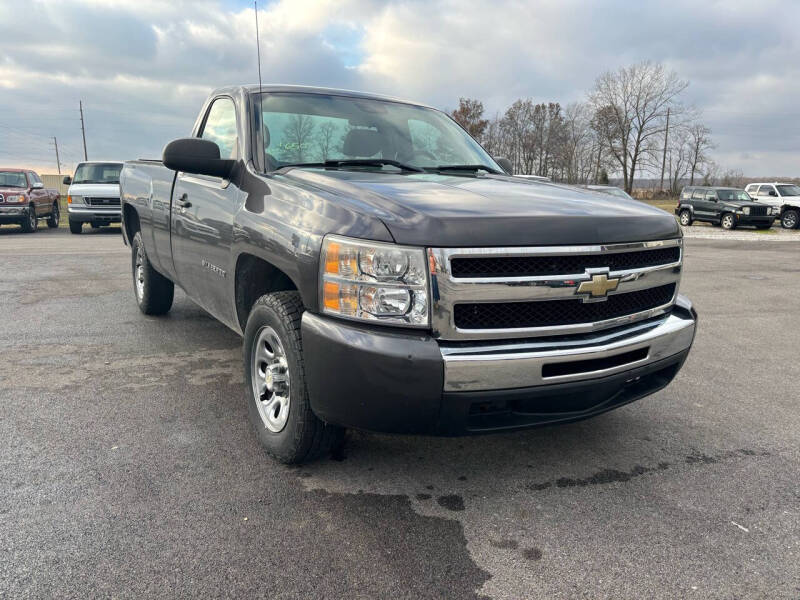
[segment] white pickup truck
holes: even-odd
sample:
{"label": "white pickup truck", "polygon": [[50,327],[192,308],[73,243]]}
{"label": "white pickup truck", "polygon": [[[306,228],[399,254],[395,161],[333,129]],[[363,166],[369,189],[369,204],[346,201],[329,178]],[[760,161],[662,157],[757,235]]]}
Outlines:
{"label": "white pickup truck", "polygon": [[68,190],[68,215],[70,231],[74,234],[81,234],[83,223],[88,223],[94,228],[121,222],[119,178],[123,162],[83,162],[78,165],[73,179],[68,176],[63,179],[63,183],[70,186]]}
{"label": "white pickup truck", "polygon": [[774,182],[772,183],[752,183],[747,185],[746,191],[755,200],[778,208],[782,227],[786,229],[792,229],[800,227],[800,184]]}

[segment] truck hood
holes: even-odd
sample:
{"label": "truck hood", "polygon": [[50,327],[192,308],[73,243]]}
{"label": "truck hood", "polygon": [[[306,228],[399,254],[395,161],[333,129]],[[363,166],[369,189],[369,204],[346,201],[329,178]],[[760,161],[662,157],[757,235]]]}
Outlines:
{"label": "truck hood", "polygon": [[120,189],[119,184],[87,184],[74,184],[70,185],[68,192],[69,195],[96,197],[120,197]]}
{"label": "truck hood", "polygon": [[451,247],[603,244],[675,238],[681,235],[674,217],[668,213],[640,202],[580,188],[501,175],[474,176],[455,176],[435,174],[400,174],[296,168],[285,172],[284,177],[334,195],[383,221],[398,244]]}

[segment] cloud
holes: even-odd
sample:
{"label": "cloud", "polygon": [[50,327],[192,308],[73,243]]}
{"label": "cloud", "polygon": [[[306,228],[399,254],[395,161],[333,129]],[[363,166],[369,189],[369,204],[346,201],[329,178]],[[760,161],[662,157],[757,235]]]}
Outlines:
{"label": "cloud", "polygon": [[[567,102],[583,98],[599,72],[645,59],[664,62],[691,82],[685,100],[698,108],[715,134],[717,161],[752,174],[799,175],[800,130],[790,125],[798,120],[800,38],[794,29],[800,18],[800,5],[790,0],[703,3],[675,0],[669,3],[591,2],[544,0],[535,3],[512,0],[407,0],[389,3],[379,0],[276,0],[260,3],[263,81],[306,84],[368,90],[414,99],[443,108],[455,106],[459,96],[480,97],[490,112],[501,111],[518,97]],[[247,1],[183,0],[6,0],[0,7],[0,160],[6,164],[15,160],[54,170],[49,136],[56,135],[69,163],[82,155],[77,107],[79,98],[85,102],[89,157],[122,159],[158,155],[165,141],[187,133],[206,94],[216,86],[257,81],[253,8]]]}

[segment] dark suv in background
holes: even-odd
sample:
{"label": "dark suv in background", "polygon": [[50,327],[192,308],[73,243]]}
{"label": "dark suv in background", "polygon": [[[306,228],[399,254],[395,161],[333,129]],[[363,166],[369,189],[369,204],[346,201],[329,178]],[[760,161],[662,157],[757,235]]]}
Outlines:
{"label": "dark suv in background", "polygon": [[771,206],[753,201],[746,191],[742,189],[723,187],[689,186],[683,188],[675,212],[679,219],[682,226],[690,226],[695,221],[702,221],[721,226],[725,229],[733,229],[740,225],[750,225],[760,229],[769,229],[773,224],[778,212]]}

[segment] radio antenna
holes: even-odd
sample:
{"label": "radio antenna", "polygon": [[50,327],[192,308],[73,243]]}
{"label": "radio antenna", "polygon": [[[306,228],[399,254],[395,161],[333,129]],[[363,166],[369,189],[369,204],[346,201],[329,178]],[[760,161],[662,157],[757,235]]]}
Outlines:
{"label": "radio antenna", "polygon": [[262,90],[261,63],[260,58],[260,41],[258,23],[258,13],[257,0],[254,0],[255,23],[258,63],[259,92],[259,97],[261,96]]}

